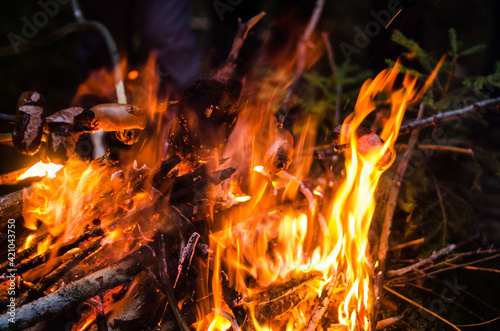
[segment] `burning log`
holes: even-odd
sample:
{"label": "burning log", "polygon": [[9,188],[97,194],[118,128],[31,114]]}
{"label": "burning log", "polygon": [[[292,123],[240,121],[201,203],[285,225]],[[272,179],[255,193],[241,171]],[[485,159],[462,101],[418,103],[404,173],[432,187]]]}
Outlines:
{"label": "burning log", "polygon": [[[83,242],[90,238],[103,236],[104,234],[100,226],[98,226],[85,230],[77,239],[54,248],[50,249],[27,260],[23,261],[25,259],[36,251],[36,244],[34,244],[27,249],[17,253],[14,262],[16,264],[15,268],[18,274],[20,274],[32,269],[46,262],[48,258],[57,252],[60,255],[65,253],[74,248],[78,247]],[[3,275],[7,270],[8,263],[6,262],[0,266],[0,275]],[[46,237],[44,235],[41,240]]]}
{"label": "burning log", "polygon": [[69,284],[39,299],[24,305],[16,309],[16,323],[9,323],[9,314],[3,314],[0,318],[0,330],[22,330],[48,318],[75,307],[79,303],[98,294],[105,290],[127,283],[141,270],[141,265],[148,265],[153,263],[154,258],[149,248],[144,246],[108,267],[107,267]]}
{"label": "burning log", "polygon": [[43,132],[45,124],[45,103],[43,97],[37,92],[33,91],[29,91],[23,93],[19,98],[17,106],[18,108],[14,124],[14,130],[12,134],[12,141],[17,150],[22,154],[33,155],[39,150],[41,144]]}
{"label": "burning log", "polygon": [[323,276],[318,272],[309,272],[311,273],[303,274],[273,288],[264,290],[250,297],[244,298],[236,305],[247,304],[255,304],[255,316],[260,324],[263,324],[282,314],[296,306],[305,300],[313,298],[317,296],[317,292],[310,291],[307,283],[314,280],[318,280]]}
{"label": "burning log", "polygon": [[51,285],[61,278],[67,271],[73,268],[77,265],[84,259],[92,253],[96,252],[101,246],[101,242],[100,237],[91,243],[85,248],[76,254],[66,262],[61,265],[49,274],[43,277],[33,289],[31,289],[18,298],[17,305],[21,306],[29,302],[38,298],[43,295],[44,291]]}

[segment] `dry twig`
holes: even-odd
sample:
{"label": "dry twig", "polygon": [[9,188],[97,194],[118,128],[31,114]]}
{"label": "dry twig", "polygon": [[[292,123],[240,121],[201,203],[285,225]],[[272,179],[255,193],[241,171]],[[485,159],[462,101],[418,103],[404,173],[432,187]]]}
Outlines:
{"label": "dry twig", "polygon": [[497,98],[485,100],[475,103],[472,105],[459,109],[445,112],[441,113],[435,115],[421,120],[417,120],[406,124],[403,124],[400,128],[399,134],[404,134],[408,133],[413,130],[425,127],[439,123],[445,121],[463,117],[473,112],[486,108],[500,105],[500,97]]}
{"label": "dry twig", "polygon": [[404,300],[412,304],[426,312],[439,319],[452,327],[456,330],[461,331],[457,326],[442,317],[428,309],[424,307],[412,300],[402,295],[397,292],[386,286],[382,287],[387,291]]}

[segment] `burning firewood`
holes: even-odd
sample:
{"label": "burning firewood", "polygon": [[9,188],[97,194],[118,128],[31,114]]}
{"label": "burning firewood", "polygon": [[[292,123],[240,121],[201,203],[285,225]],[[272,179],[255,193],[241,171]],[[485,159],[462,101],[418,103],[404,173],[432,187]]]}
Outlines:
{"label": "burning firewood", "polygon": [[16,323],[13,324],[8,321],[10,315],[6,314],[0,316],[0,330],[22,330],[56,314],[74,307],[81,302],[96,295],[101,292],[119,285],[129,282],[140,270],[142,265],[147,265],[153,263],[153,256],[148,248],[142,247],[114,264],[71,283],[59,289],[52,293],[46,295],[37,300],[17,308],[16,315]]}

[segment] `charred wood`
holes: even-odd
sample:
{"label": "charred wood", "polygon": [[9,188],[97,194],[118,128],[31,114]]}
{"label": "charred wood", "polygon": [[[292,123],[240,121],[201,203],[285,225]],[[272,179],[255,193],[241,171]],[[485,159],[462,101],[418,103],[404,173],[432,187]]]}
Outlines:
{"label": "charred wood", "polygon": [[17,308],[16,315],[16,323],[13,324],[8,321],[10,315],[4,314],[0,317],[0,330],[22,330],[43,320],[56,315],[66,310],[74,308],[77,304],[106,290],[128,282],[140,271],[140,263],[147,265],[151,264],[154,260],[150,250],[146,247],[142,247],[121,260],[107,267],[69,284],[39,299]]}

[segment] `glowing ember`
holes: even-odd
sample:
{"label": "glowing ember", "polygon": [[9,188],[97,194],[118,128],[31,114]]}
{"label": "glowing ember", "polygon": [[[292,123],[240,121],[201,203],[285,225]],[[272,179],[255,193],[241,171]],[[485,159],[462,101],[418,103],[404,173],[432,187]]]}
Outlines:
{"label": "glowing ember", "polygon": [[55,177],[57,172],[63,168],[63,165],[56,164],[52,163],[44,163],[40,161],[40,162],[36,163],[23,174],[16,179],[19,180],[23,180],[27,178],[36,177],[46,177],[53,178]]}

